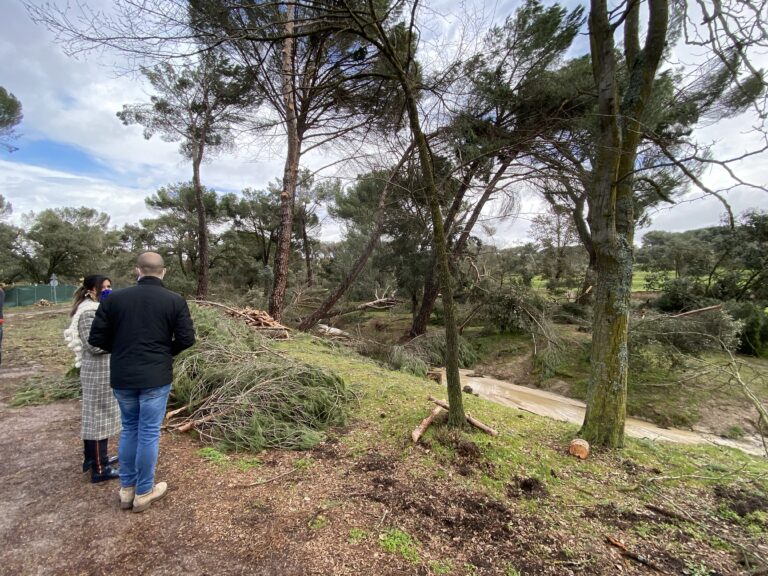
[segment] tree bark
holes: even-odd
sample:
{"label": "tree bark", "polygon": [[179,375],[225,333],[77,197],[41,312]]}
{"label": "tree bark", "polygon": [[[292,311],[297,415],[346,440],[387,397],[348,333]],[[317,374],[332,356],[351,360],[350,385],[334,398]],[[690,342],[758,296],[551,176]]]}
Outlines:
{"label": "tree bark", "polygon": [[434,178],[434,172],[431,155],[425,135],[421,129],[415,97],[411,91],[408,81],[402,70],[401,80],[405,94],[406,105],[412,132],[419,151],[420,160],[426,181],[428,198],[433,225],[433,239],[444,308],[446,347],[446,367],[447,389],[449,401],[448,424],[453,427],[463,427],[466,418],[464,410],[458,363],[458,333],[456,324],[452,282],[447,245],[441,210]]}
{"label": "tree bark", "polygon": [[195,150],[193,158],[193,184],[195,192],[195,198],[198,226],[198,251],[199,255],[197,281],[196,295],[198,299],[206,299],[208,294],[209,286],[209,236],[207,226],[207,221],[203,196],[203,189],[200,177],[200,165],[202,161],[203,151],[203,146],[200,142],[198,150]]}
{"label": "tree bark", "polygon": [[288,149],[284,170],[283,187],[280,197],[280,227],[275,258],[273,286],[269,306],[269,313],[276,321],[282,321],[291,248],[292,224],[300,154],[300,142],[295,104],[293,62],[295,46],[293,14],[289,14],[286,23],[286,37],[283,41],[282,61],[283,75],[283,83]]}
{"label": "tree bark", "polygon": [[433,258],[426,273],[425,278],[422,301],[417,313],[415,314],[409,334],[410,337],[415,337],[426,333],[428,322],[439,294],[439,287],[435,277],[435,271],[436,267]]}
{"label": "tree bark", "polygon": [[627,342],[633,260],[633,243],[635,224],[633,209],[633,179],[634,165],[641,132],[640,119],[651,94],[654,79],[665,44],[668,19],[668,0],[650,0],[648,7],[648,29],[644,48],[640,50],[639,29],[639,3],[627,3],[624,27],[624,50],[630,77],[623,100],[619,105],[613,29],[609,17],[606,0],[592,0],[589,20],[590,42],[593,71],[598,92],[598,138],[592,189],[589,196],[593,246],[595,250],[597,269],[591,354],[591,372],[587,397],[587,408],[580,436],[595,446],[622,447],[624,440],[628,367]]}

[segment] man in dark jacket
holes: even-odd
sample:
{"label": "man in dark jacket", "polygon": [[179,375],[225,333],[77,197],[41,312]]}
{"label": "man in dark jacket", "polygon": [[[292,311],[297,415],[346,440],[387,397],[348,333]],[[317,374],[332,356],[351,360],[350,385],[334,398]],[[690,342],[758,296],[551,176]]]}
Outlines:
{"label": "man in dark jacket", "polygon": [[138,282],[136,286],[114,292],[100,304],[91,328],[89,343],[111,353],[110,379],[121,413],[122,427],[118,456],[120,464],[120,508],[141,512],[166,494],[167,486],[165,482],[153,483],[158,454],[160,430],[172,381],[172,365],[174,356],[195,343],[195,334],[187,303],[181,296],[166,289],[162,282],[165,272],[164,261],[158,253],[148,252],[140,255],[137,261]]}

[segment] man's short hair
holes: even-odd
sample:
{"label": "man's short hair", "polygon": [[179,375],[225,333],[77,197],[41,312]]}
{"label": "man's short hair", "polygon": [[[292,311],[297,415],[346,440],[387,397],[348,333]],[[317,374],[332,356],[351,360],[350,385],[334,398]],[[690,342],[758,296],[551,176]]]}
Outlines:
{"label": "man's short hair", "polygon": [[161,274],[165,267],[163,259],[160,254],[153,252],[145,252],[140,255],[137,260],[137,266],[142,275],[156,276]]}

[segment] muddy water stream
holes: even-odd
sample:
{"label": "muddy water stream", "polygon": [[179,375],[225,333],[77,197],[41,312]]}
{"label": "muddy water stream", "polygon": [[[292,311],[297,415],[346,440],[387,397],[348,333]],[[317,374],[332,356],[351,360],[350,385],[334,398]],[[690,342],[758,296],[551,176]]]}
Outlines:
{"label": "muddy water stream", "polygon": [[[549,392],[516,385],[509,382],[488,377],[475,376],[471,370],[461,370],[462,387],[469,385],[479,397],[504,405],[558,420],[578,424],[583,422],[586,405],[582,402]],[[746,441],[736,441],[701,432],[665,428],[661,428],[649,422],[629,417],[626,422],[625,433],[631,437],[690,444],[708,443],[736,448],[755,455],[765,455],[761,444],[757,438]]]}

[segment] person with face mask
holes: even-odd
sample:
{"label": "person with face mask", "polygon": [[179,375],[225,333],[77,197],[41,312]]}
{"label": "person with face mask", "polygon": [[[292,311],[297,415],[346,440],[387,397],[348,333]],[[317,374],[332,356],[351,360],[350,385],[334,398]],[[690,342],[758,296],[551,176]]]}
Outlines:
{"label": "person with face mask", "polygon": [[79,368],[82,391],[82,406],[81,435],[84,447],[83,472],[91,471],[91,482],[96,483],[119,478],[119,473],[113,466],[117,461],[116,457],[110,458],[108,454],[108,438],[120,433],[120,416],[119,407],[110,387],[110,353],[88,343],[88,337],[100,301],[104,300],[111,291],[111,282],[109,278],[99,275],[90,275],[85,278],[73,297],[73,304],[70,314],[70,326],[64,331],[65,340],[75,354],[75,366]]}
{"label": "person with face mask", "polygon": [[108,277],[104,277],[101,288],[101,291],[99,295],[99,300],[100,302],[106,299],[112,291],[112,286],[111,281]]}

